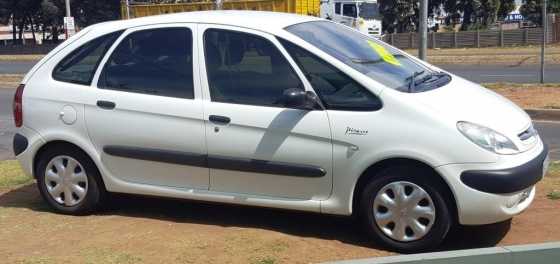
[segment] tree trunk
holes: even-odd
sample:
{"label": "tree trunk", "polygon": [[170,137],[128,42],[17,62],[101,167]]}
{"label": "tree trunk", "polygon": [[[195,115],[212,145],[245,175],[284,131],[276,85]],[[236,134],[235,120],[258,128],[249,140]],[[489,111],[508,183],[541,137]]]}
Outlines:
{"label": "tree trunk", "polygon": [[58,30],[57,26],[54,26],[53,24],[52,29],[52,37],[53,43],[58,43]]}
{"label": "tree trunk", "polygon": [[13,43],[11,44],[16,45],[17,37],[17,33],[16,20],[15,22],[16,16],[14,15],[12,15],[12,27]]}
{"label": "tree trunk", "polygon": [[468,29],[471,23],[472,12],[473,13],[472,7],[469,6],[465,8],[463,18],[463,22],[461,28],[462,32],[463,31],[469,30]]}
{"label": "tree trunk", "polygon": [[24,24],[23,22],[19,24],[19,38],[23,45],[25,43],[24,36]]}
{"label": "tree trunk", "polygon": [[33,20],[31,16],[29,16],[29,20],[32,33],[32,37],[34,42],[33,44],[34,44],[38,43],[36,41],[35,29]]}

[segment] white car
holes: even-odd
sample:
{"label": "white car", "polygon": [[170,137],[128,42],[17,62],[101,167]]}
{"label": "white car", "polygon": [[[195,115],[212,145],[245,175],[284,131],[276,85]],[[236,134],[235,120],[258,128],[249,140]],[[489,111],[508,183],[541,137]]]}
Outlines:
{"label": "white car", "polygon": [[146,195],[279,208],[340,215],[358,215],[372,238],[391,249],[407,252],[430,249],[438,245],[454,225],[479,225],[507,220],[526,209],[535,197],[535,186],[546,170],[547,150],[524,111],[499,95],[419,60],[371,37],[337,23],[322,19],[281,13],[238,11],[210,11],[176,14],[102,23],[85,28],[44,57],[24,78],[15,95],[14,114],[17,130],[14,140],[15,153],[25,171],[36,178],[41,195],[55,211],[68,214],[85,214],[99,208],[108,192]]}

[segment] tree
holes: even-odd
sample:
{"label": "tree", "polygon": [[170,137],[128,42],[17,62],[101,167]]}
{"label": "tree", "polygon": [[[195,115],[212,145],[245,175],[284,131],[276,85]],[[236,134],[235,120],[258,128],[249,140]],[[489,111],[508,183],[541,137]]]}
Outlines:
{"label": "tree", "polygon": [[498,19],[503,19],[511,12],[515,9],[515,0],[501,0],[500,7],[499,6],[497,17],[498,15]]}
{"label": "tree", "polygon": [[[31,30],[34,39],[36,29],[41,29],[44,33],[47,31],[52,32],[53,40],[57,42],[59,33],[63,25],[63,18],[65,15],[65,0],[0,0],[0,22],[5,24],[12,23],[13,31],[13,39],[15,44],[18,37],[21,41],[25,30]],[[120,0],[74,0],[71,1],[72,15],[75,17],[76,23],[79,27],[83,27],[100,22],[119,18]]]}
{"label": "tree", "polygon": [[417,15],[418,5],[415,3],[418,1],[400,0],[385,0],[379,2],[379,10],[383,17],[383,27],[387,32],[392,33],[411,31],[413,31],[415,27],[414,26],[415,16]]}
{"label": "tree", "polygon": [[[418,27],[419,19],[419,0],[381,0],[379,3],[379,10],[383,17],[383,27],[385,31],[391,33],[415,31]],[[430,0],[428,3],[428,16],[433,16],[440,11],[440,8],[445,0]]]}
{"label": "tree", "polygon": [[13,43],[17,43],[17,39],[22,40],[24,31],[30,26],[32,27],[32,31],[34,31],[33,22],[32,16],[38,11],[40,4],[40,0],[0,0],[0,22],[6,24],[11,21],[12,25],[12,29]]}
{"label": "tree", "polygon": [[72,7],[73,16],[76,18],[76,22],[78,26],[83,27],[91,25],[97,23],[110,20],[115,20],[120,18],[120,0],[84,0],[80,1],[76,1]]}
{"label": "tree", "polygon": [[51,0],[43,0],[41,3],[41,7],[40,11],[38,15],[42,25],[43,35],[43,39],[44,41],[47,34],[47,32],[51,32],[53,42],[57,42],[58,40],[59,33],[63,25],[62,21],[60,19],[64,14],[65,11],[58,6]]}
{"label": "tree", "polygon": [[[520,9],[520,13],[527,19],[535,23],[535,24],[542,25],[542,8],[543,0],[525,0],[523,4]],[[547,11],[550,13],[556,13],[560,12],[560,0],[548,0]]]}

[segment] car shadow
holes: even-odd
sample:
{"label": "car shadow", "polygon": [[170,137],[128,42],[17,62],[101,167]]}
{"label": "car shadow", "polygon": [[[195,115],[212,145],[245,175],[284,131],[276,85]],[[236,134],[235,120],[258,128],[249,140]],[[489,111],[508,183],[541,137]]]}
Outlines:
{"label": "car shadow", "polygon": [[[116,194],[111,196],[104,208],[97,215],[116,215],[121,216],[154,219],[179,223],[191,223],[195,224],[264,229],[302,237],[310,237],[328,240],[335,240],[352,245],[380,249],[384,249],[375,243],[361,230],[359,221],[352,217],[343,217],[310,213],[263,208],[231,205],[182,200]],[[482,226],[462,227],[452,230],[448,238],[436,251],[489,247],[493,246],[500,242],[510,228],[511,222],[507,221],[502,223]],[[0,195],[0,207],[23,208],[46,213],[54,213],[43,201],[38,192],[35,184],[30,184]]]}

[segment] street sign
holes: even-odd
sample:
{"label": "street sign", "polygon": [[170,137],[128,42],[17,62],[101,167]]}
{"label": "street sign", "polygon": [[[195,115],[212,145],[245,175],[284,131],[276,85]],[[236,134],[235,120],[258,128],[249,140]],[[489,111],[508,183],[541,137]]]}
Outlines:
{"label": "street sign", "polygon": [[74,17],[64,17],[64,25],[66,32],[66,38],[68,38],[75,34],[76,33]]}

